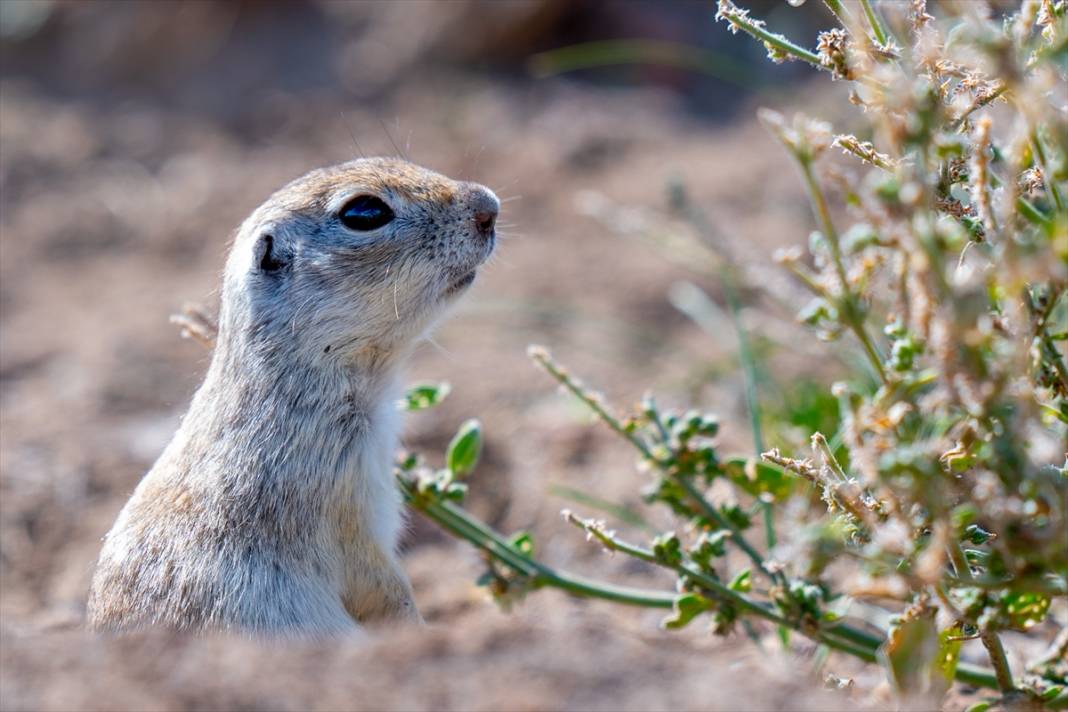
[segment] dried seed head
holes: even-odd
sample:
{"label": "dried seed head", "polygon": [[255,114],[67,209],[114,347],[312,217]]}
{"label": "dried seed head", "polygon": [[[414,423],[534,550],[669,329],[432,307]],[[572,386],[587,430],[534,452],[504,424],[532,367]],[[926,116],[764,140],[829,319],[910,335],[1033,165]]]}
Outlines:
{"label": "dried seed head", "polygon": [[773,259],[777,264],[785,266],[799,263],[803,257],[803,251],[797,245],[778,249],[773,254]]}
{"label": "dried seed head", "polygon": [[822,65],[829,69],[835,79],[843,79],[850,80],[856,78],[849,65],[849,38],[847,32],[840,27],[819,33],[817,51]]}
{"label": "dried seed head", "polygon": [[1037,166],[1033,166],[1022,173],[1018,179],[1018,183],[1020,191],[1025,194],[1032,194],[1042,190],[1045,182],[1043,173],[1041,167]]}
{"label": "dried seed head", "polygon": [[750,18],[748,9],[739,8],[730,0],[719,0],[715,17],[716,21],[725,20],[728,24],[728,29],[735,35],[739,30],[739,25],[746,24],[759,28],[764,28],[765,24],[762,20]]}
{"label": "dried seed head", "polygon": [[550,353],[544,346],[532,344],[527,347],[527,354],[529,358],[539,362],[551,362],[552,358]]}
{"label": "dried seed head", "polygon": [[844,153],[851,154],[866,162],[886,170],[892,170],[895,162],[887,155],[876,151],[872,142],[862,142],[851,134],[838,134],[833,140],[832,145],[842,148]]}
{"label": "dried seed head", "polygon": [[911,23],[913,32],[919,34],[934,20],[933,16],[927,13],[927,0],[912,0],[911,6],[909,12],[909,19]]}

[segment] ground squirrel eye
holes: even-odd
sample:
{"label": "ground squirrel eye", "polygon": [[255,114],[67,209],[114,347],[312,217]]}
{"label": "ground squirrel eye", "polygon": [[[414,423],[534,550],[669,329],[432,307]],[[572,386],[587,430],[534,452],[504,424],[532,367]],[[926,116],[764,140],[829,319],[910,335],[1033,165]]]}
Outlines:
{"label": "ground squirrel eye", "polygon": [[350,200],[340,211],[339,218],[344,225],[352,230],[365,231],[377,229],[391,222],[395,216],[391,208],[382,200],[374,196],[363,195]]}

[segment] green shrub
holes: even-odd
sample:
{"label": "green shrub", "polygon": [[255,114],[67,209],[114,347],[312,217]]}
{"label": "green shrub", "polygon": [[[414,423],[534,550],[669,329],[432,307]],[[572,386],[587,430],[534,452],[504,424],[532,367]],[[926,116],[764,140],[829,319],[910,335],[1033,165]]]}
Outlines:
{"label": "green shrub", "polygon": [[[772,61],[805,61],[850,84],[866,135],[838,134],[825,122],[761,111],[760,118],[796,161],[816,219],[807,255],[800,248],[783,251],[776,258],[813,296],[798,318],[824,338],[858,348],[866,365],[831,389],[837,414],[804,413],[795,422],[830,422],[838,430],[764,452],[761,459],[722,456],[715,444],[718,422],[708,414],[663,412],[650,397],[632,416],[621,418],[538,347],[531,357],[634,449],[650,479],[643,500],[672,510],[679,525],[643,546],[622,540],[606,523],[565,512],[566,519],[604,547],[675,572],[678,590],[659,592],[613,586],[556,570],[535,558],[529,534],[507,538],[466,514],[456,503],[466,491],[457,480],[477,459],[479,429],[468,423],[448,459],[463,464],[434,473],[411,457],[398,469],[399,480],[411,506],[486,552],[489,570],[483,581],[503,604],[544,586],[629,604],[670,609],[665,628],[680,628],[705,615],[719,634],[761,618],[776,625],[787,645],[790,631],[882,667],[901,693],[943,693],[954,679],[1055,708],[1068,708],[1068,634],[1062,629],[1049,653],[1021,670],[1010,670],[1000,633],[1050,631],[1051,602],[1068,594],[1068,231],[1068,124],[1065,113],[1068,28],[1065,0],[1025,0],[1016,12],[999,17],[980,1],[951,5],[958,13],[934,19],[922,1],[882,4],[824,0],[841,25],[820,34],[814,53],[771,31],[729,0],[720,0],[716,18],[764,43]],[[737,319],[755,440],[760,444],[762,424],[752,352]],[[805,497],[806,488],[818,495],[802,526],[786,527],[785,501]],[[962,642],[979,639],[990,657],[990,670],[958,661]],[[741,504],[714,505],[707,492],[716,481],[728,484]],[[832,147],[856,159],[856,167],[825,170]],[[674,203],[683,215],[697,216],[679,192]],[[724,268],[726,294],[736,312],[736,291]],[[732,548],[744,553],[744,567],[727,565]],[[753,544],[762,527],[766,548]]]}

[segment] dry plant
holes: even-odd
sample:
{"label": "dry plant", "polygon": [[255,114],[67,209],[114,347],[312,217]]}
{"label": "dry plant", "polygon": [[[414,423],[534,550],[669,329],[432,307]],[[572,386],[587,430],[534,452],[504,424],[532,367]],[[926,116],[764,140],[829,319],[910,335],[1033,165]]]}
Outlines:
{"label": "dry plant", "polygon": [[[477,462],[481,436],[477,421],[465,424],[448,450],[446,466],[435,471],[410,455],[398,467],[399,483],[412,507],[483,551],[489,568],[482,582],[505,606],[538,587],[670,611],[665,628],[678,628],[707,615],[716,634],[772,623],[788,647],[792,631],[833,649],[882,666],[900,694],[941,695],[954,680],[999,691],[1002,700],[1068,709],[1068,634],[1048,614],[1068,593],[1068,201],[1068,21],[1065,0],[1024,0],[1015,13],[996,13],[980,0],[947,4],[941,17],[931,16],[924,0],[890,3],[824,1],[840,25],[820,34],[815,52],[774,33],[730,0],[720,0],[716,18],[764,43],[772,61],[805,61],[850,84],[865,136],[838,134],[825,122],[762,111],[759,117],[795,159],[810,197],[817,229],[809,236],[807,257],[801,249],[785,250],[776,258],[814,297],[799,315],[822,338],[857,345],[866,365],[831,391],[838,404],[836,431],[752,458],[721,456],[714,441],[719,424],[710,414],[663,412],[650,397],[630,417],[621,417],[540,348],[530,350],[533,360],[633,449],[650,480],[643,499],[673,511],[679,526],[643,545],[626,541],[604,522],[564,512],[565,519],[604,548],[672,571],[678,579],[675,591],[624,588],[560,571],[535,558],[530,534],[504,536],[463,511],[464,476]],[[1054,640],[1048,653],[1012,670],[1001,638],[1006,630]],[[763,442],[747,337],[737,320],[755,441]],[[419,386],[405,401],[410,410],[431,406],[444,395],[436,386]],[[975,638],[986,648],[989,669],[960,661],[961,645]],[[834,147],[857,159],[852,167],[828,160]],[[730,487],[733,498],[712,498],[711,487]],[[732,309],[737,312],[734,284],[725,282]],[[766,547],[753,543],[762,527]],[[744,566],[726,555],[740,551]]]}

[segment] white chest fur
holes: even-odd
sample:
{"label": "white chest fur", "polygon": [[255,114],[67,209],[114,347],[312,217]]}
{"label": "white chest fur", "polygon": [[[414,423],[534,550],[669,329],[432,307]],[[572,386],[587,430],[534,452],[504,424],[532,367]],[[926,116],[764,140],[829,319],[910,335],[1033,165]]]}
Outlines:
{"label": "white chest fur", "polygon": [[352,504],[370,536],[384,554],[390,555],[394,553],[403,524],[401,497],[394,481],[393,462],[398,442],[402,416],[396,406],[396,388],[391,388],[378,401],[370,415],[370,421],[366,432],[361,434],[362,443],[357,447],[352,463],[354,471],[349,474],[354,479],[352,491]]}

